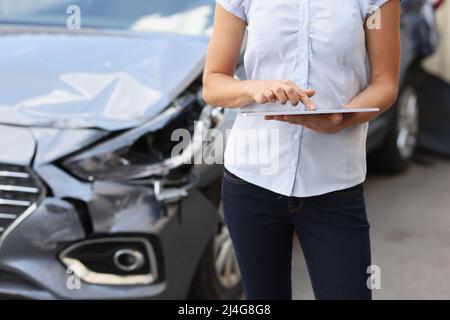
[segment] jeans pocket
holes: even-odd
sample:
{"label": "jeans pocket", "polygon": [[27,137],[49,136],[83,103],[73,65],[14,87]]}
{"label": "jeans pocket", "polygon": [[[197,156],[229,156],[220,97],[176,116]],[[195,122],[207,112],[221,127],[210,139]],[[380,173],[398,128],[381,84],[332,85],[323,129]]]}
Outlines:
{"label": "jeans pocket", "polygon": [[245,185],[249,184],[248,182],[238,177],[227,170],[225,169],[223,174],[223,178],[227,180],[229,182],[233,184],[241,185]]}
{"label": "jeans pocket", "polygon": [[308,203],[310,210],[304,210],[305,214],[309,214],[310,217],[317,220],[331,225],[348,228],[370,228],[370,226],[367,215],[364,194],[364,190],[362,184],[353,187],[328,193],[321,196],[311,198],[310,202]]}

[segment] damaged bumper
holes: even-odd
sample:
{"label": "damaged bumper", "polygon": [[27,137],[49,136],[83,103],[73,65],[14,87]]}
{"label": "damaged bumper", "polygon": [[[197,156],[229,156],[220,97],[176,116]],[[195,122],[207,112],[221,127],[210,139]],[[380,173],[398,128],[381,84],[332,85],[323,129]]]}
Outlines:
{"label": "damaged bumper", "polygon": [[[197,263],[201,256],[218,220],[216,209],[202,192],[194,188],[185,190],[186,196],[175,202],[165,203],[158,200],[153,189],[147,186],[110,182],[81,182],[54,164],[42,164],[30,168],[23,163],[18,165],[2,164],[0,172],[0,185],[5,186],[0,191],[0,208],[3,215],[0,245],[0,295],[15,296],[36,299],[142,299],[155,298],[159,299],[186,298]],[[28,150],[33,150],[34,146],[30,141]],[[23,128],[22,137],[28,137]]]}

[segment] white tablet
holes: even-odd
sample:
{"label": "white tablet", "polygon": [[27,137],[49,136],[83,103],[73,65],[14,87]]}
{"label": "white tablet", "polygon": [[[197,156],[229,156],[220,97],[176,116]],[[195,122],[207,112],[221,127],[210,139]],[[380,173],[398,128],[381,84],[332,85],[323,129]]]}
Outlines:
{"label": "white tablet", "polygon": [[377,112],[381,109],[373,107],[369,108],[345,108],[323,109],[319,109],[312,111],[295,109],[295,108],[276,111],[273,108],[271,111],[254,109],[253,108],[246,110],[246,108],[241,109],[241,114],[245,116],[269,116],[292,115],[300,115],[323,114],[348,113],[358,113]]}

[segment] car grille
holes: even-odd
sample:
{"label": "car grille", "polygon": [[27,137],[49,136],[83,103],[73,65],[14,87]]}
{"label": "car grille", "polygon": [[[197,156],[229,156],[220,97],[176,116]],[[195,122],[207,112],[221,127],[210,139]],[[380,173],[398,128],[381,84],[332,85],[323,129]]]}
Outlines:
{"label": "car grille", "polygon": [[13,165],[0,164],[0,237],[3,237],[7,231],[15,222],[19,222],[22,216],[22,220],[25,214],[33,210],[36,206],[42,195],[43,188],[42,185],[34,173],[26,167]]}

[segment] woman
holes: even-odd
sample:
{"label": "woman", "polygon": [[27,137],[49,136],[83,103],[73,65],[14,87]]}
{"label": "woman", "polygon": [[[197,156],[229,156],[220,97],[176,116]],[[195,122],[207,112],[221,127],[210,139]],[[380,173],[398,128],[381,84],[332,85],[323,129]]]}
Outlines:
{"label": "woman", "polygon": [[[291,270],[292,236],[296,232],[305,257],[316,299],[372,299],[368,271],[371,264],[369,229],[362,186],[366,173],[365,147],[368,123],[394,104],[398,90],[400,39],[399,25],[400,13],[400,0],[216,0],[215,24],[208,52],[204,77],[204,99],[211,105],[229,108],[239,108],[257,104],[270,104],[274,108],[287,104],[313,109],[345,107],[351,108],[380,107],[379,113],[263,117],[239,115],[230,134],[225,155],[225,169],[222,189],[225,217],[235,249],[247,299],[291,299]],[[245,33],[248,26],[244,65],[247,79],[241,81],[233,77]],[[268,150],[269,156],[262,157],[258,150]],[[255,131],[275,134],[255,135]],[[270,142],[260,137],[275,137]],[[273,170],[261,170],[269,164]],[[365,67],[368,60],[371,70]]]}

